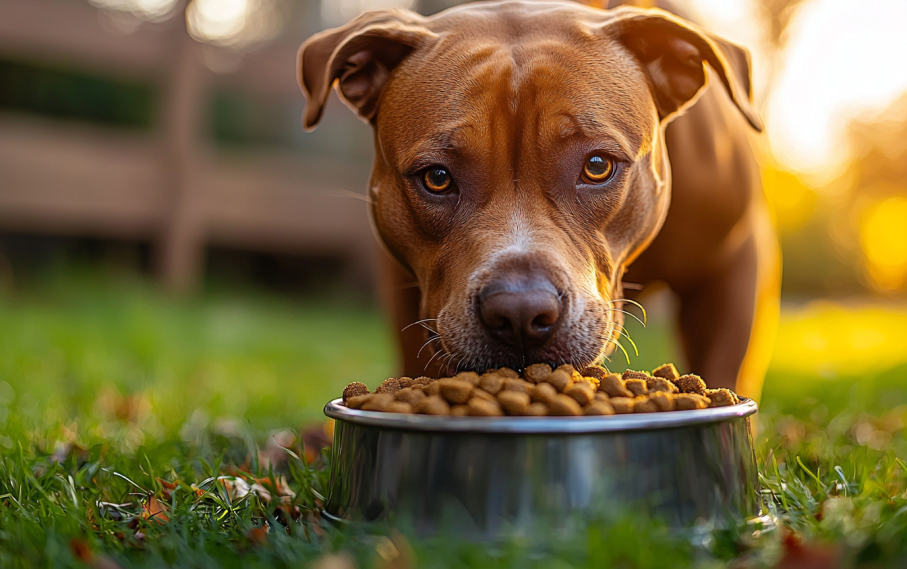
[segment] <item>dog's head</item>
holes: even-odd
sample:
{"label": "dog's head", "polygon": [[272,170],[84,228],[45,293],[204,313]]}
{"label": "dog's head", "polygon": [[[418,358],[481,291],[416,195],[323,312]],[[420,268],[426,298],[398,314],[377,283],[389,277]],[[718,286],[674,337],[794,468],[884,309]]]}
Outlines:
{"label": "dog's head", "polygon": [[299,51],[299,80],[307,99],[304,127],[315,128],[332,85],[347,105],[374,127],[376,154],[370,184],[373,220],[386,247],[419,281],[423,318],[434,318],[443,349],[460,369],[517,368],[532,362],[588,364],[604,356],[612,348],[621,323],[621,278],[627,266],[645,249],[660,229],[670,202],[670,169],[664,145],[664,125],[695,98],[706,83],[706,63],[754,128],[761,128],[750,101],[748,57],[744,50],[715,38],[662,11],[625,8],[605,12],[566,2],[493,2],[468,5],[425,18],[407,11],[370,12],[341,28],[325,31],[306,41]]}

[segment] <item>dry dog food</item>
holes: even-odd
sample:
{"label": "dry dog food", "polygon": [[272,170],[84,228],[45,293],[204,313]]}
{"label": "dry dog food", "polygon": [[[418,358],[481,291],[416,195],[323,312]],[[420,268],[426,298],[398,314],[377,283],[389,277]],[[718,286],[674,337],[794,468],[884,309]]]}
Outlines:
{"label": "dry dog food", "polygon": [[736,394],[728,389],[710,389],[700,377],[692,374],[680,375],[673,364],[664,364],[651,372],[628,370],[621,375],[610,373],[605,367],[591,366],[578,371],[568,364],[553,369],[546,364],[532,364],[521,373],[505,368],[488,371],[480,375],[473,372],[462,372],[453,377],[439,379],[402,377],[386,379],[372,394],[363,383],[353,382],[343,390],[343,401],[349,408],[370,411],[458,416],[594,416],[693,410],[733,405],[741,402]]}

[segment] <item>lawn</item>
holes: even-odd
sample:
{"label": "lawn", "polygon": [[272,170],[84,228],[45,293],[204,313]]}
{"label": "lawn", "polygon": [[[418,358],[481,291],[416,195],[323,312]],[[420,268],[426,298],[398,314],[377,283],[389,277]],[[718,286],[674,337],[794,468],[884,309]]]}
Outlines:
{"label": "lawn", "polygon": [[[348,298],[290,299],[247,290],[211,291],[187,301],[167,298],[139,279],[85,277],[48,281],[0,297],[0,567],[307,567],[604,567],[827,567],[907,567],[907,468],[899,457],[907,457],[907,305],[812,303],[786,306],[759,416],[756,446],[765,488],[770,491],[783,528],[755,545],[718,533],[704,551],[672,537],[656,521],[627,517],[594,523],[586,533],[544,547],[516,541],[491,547],[450,537],[418,542],[387,527],[343,531],[320,522],[317,511],[326,481],[327,454],[318,452],[331,427],[321,421],[321,406],[352,380],[374,385],[393,371],[392,338],[379,310],[367,302]],[[650,368],[675,356],[665,327],[656,321],[646,329],[630,327],[641,356],[631,355],[631,368]]]}

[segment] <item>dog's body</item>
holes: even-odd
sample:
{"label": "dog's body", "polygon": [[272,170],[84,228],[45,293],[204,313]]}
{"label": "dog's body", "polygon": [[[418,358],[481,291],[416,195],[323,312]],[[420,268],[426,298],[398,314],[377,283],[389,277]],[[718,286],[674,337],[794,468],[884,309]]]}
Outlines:
{"label": "dog's body", "polygon": [[[418,354],[426,340],[437,364],[434,373],[505,366],[518,367],[537,361],[583,365],[602,359],[617,343],[623,320],[623,281],[644,284],[666,282],[681,300],[680,329],[690,368],[714,384],[737,388],[743,395],[758,396],[777,310],[779,256],[762,199],[759,173],[749,145],[746,123],[762,128],[750,102],[747,53],[662,12],[625,8],[603,12],[568,3],[497,2],[468,5],[427,18],[401,11],[369,13],[346,26],[314,36],[300,49],[300,81],[308,100],[305,127],[315,126],[332,84],[345,101],[375,128],[376,156],[370,186],[373,219],[380,237],[400,266],[387,268],[392,307],[399,329],[422,319],[438,336],[429,337],[416,326],[401,333],[405,374],[422,375],[430,356]],[[705,62],[711,69],[714,86],[705,89]]]}

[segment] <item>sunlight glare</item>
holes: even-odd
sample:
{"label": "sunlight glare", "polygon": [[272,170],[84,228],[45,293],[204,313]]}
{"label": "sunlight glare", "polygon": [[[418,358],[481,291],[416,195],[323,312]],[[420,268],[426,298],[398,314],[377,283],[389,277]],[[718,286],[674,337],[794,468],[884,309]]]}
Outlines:
{"label": "sunlight glare", "polygon": [[868,209],[861,218],[860,227],[860,242],[866,264],[866,269],[874,285],[881,290],[895,290],[907,286],[907,198],[899,196],[879,202]]}

